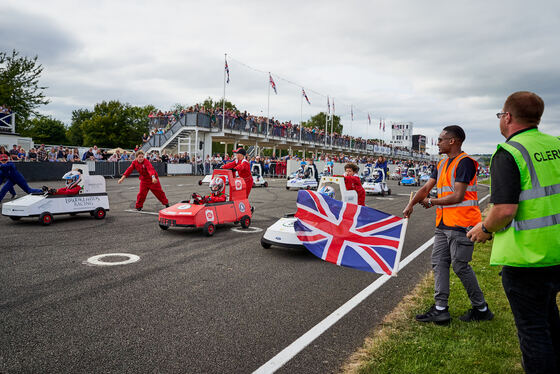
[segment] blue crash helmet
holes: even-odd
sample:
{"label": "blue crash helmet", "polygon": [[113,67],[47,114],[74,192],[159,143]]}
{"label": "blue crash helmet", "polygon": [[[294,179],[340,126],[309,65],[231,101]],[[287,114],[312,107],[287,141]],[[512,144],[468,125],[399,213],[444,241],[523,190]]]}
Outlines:
{"label": "blue crash helmet", "polygon": [[66,183],[66,187],[68,188],[72,188],[76,186],[81,180],[81,173],[75,170],[66,173],[62,178]]}
{"label": "blue crash helmet", "polygon": [[318,192],[331,198],[334,198],[335,194],[335,191],[333,187],[329,186],[323,186]]}
{"label": "blue crash helmet", "polygon": [[305,161],[301,161],[300,166],[305,166],[306,164],[306,162]]}

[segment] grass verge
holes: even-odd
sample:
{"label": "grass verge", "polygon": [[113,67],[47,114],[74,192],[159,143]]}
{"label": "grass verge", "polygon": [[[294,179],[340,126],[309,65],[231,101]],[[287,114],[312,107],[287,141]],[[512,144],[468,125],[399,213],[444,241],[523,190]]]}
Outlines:
{"label": "grass verge", "polygon": [[501,267],[489,266],[491,243],[476,244],[472,264],[489,306],[495,315],[493,321],[477,323],[466,323],[457,319],[471,307],[465,291],[459,279],[451,270],[449,303],[452,320],[450,326],[440,326],[416,322],[414,316],[427,310],[433,303],[433,274],[431,273],[422,280],[411,294],[404,298],[391,314],[387,316],[381,325],[365,343],[363,348],[353,355],[341,371],[345,373],[522,373],[521,358],[513,317],[506,297],[502,287],[499,272]]}

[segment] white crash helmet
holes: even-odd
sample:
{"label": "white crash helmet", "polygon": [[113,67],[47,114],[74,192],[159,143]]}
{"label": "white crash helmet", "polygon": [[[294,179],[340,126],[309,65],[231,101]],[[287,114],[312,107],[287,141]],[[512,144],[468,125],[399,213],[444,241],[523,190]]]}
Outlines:
{"label": "white crash helmet", "polygon": [[335,191],[333,187],[329,186],[323,186],[319,191],[319,193],[327,196],[331,198],[334,198],[335,196]]}
{"label": "white crash helmet", "polygon": [[68,188],[72,188],[79,184],[81,181],[81,173],[75,170],[66,173],[62,178],[66,183],[66,187]]}
{"label": "white crash helmet", "polygon": [[222,193],[225,187],[224,181],[222,178],[216,177],[210,181],[209,186],[210,190],[214,193]]}

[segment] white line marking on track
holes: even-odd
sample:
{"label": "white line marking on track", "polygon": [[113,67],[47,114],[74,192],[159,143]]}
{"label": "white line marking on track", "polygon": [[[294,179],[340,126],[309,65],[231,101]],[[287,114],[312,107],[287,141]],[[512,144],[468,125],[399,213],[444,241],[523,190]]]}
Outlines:
{"label": "white line marking on track", "polygon": [[[382,275],[376,280],[345,303],[303,335],[296,340],[263,365],[253,372],[253,374],[259,374],[272,373],[276,371],[289,361],[322,334],[383,285],[393,277],[386,275]],[[400,262],[399,271],[402,269],[428,248],[434,241],[434,237],[432,237],[403,260]],[[487,199],[491,195],[487,195],[479,201],[479,203]]]}
{"label": "white line marking on track", "polygon": [[[84,263],[85,264],[101,266],[108,266],[123,265],[133,263],[139,261],[140,257],[136,255],[124,253],[110,253],[108,254],[104,254],[93,256],[87,259]],[[101,261],[102,258],[109,257],[115,257],[113,256],[122,257],[127,257],[128,259],[123,261],[115,262],[109,262]]]}
{"label": "white line marking on track", "polygon": [[157,212],[140,211],[131,209],[128,209],[123,211],[128,212],[130,212],[143,214],[158,215],[160,214]]}
{"label": "white line marking on track", "polygon": [[242,233],[255,233],[263,231],[263,230],[264,229],[252,226],[246,229],[235,227],[231,228],[231,231]]}

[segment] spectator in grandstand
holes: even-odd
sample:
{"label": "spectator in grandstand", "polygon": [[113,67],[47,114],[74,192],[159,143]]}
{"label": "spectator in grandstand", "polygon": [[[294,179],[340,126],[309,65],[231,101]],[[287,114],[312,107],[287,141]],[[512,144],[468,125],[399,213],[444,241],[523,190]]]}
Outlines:
{"label": "spectator in grandstand", "polygon": [[142,139],[143,143],[144,143],[148,142],[149,138],[149,137],[145,132],[142,137]]}
{"label": "spectator in grandstand", "polygon": [[93,148],[90,147],[86,152],[85,151],[82,157],[82,161],[95,160],[94,154],[93,152]]}
{"label": "spectator in grandstand", "polygon": [[17,145],[14,144],[12,149],[9,152],[10,159],[13,161],[19,161],[20,159],[18,155],[19,154],[18,150]]}
{"label": "spectator in grandstand", "polygon": [[131,157],[130,156],[127,151],[124,151],[122,155],[121,156],[120,160],[122,161],[126,161],[130,160]]}
{"label": "spectator in grandstand", "polygon": [[34,147],[33,147],[29,150],[27,158],[29,162],[30,161],[33,162],[37,161],[38,154],[37,153]]}
{"label": "spectator in grandstand", "polygon": [[25,150],[20,146],[18,148],[18,157],[20,161],[25,161],[27,157]]}
{"label": "spectator in grandstand", "polygon": [[57,152],[56,161],[61,162],[66,162],[66,154],[62,146],[59,146],[59,147]]}
{"label": "spectator in grandstand", "polygon": [[48,161],[51,162],[56,162],[57,160],[57,152],[55,147],[51,147],[48,153]]}
{"label": "spectator in grandstand", "polygon": [[110,162],[116,162],[120,161],[122,155],[121,155],[119,150],[118,150],[114,152],[108,160]]}
{"label": "spectator in grandstand", "polygon": [[45,162],[48,161],[48,155],[46,149],[45,151],[45,146],[43,143],[39,148],[37,152],[37,160],[41,162]]}

